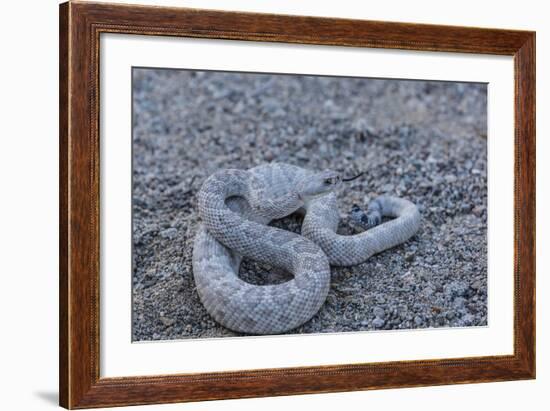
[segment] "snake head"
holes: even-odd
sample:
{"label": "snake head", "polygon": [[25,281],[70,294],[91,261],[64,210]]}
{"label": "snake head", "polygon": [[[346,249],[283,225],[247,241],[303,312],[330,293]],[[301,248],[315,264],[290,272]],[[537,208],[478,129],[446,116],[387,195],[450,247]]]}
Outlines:
{"label": "snake head", "polygon": [[297,189],[300,196],[306,202],[310,200],[329,193],[335,190],[340,184],[342,180],[340,174],[331,170],[326,170],[321,172],[312,174],[306,177],[298,184]]}

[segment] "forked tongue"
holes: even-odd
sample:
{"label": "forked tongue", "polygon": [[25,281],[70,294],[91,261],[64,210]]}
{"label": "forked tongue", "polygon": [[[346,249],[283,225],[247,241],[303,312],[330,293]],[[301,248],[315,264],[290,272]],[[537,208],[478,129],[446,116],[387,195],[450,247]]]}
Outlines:
{"label": "forked tongue", "polygon": [[358,178],[364,174],[365,173],[364,171],[352,177],[348,178],[342,178],[343,183],[344,182],[347,182],[352,181]]}

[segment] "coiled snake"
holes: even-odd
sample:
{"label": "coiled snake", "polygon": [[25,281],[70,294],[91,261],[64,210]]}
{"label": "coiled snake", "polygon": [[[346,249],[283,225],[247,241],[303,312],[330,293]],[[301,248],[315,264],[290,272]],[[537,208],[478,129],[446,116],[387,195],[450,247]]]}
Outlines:
{"label": "coiled snake", "polygon": [[[311,318],[323,305],[330,287],[330,265],[348,266],[362,263],[372,255],[404,242],[416,233],[420,224],[420,215],[416,206],[408,200],[385,196],[379,197],[369,204],[367,215],[380,220],[382,215],[395,218],[361,233],[348,236],[338,235],[336,231],[340,217],[335,192],[342,180],[338,173],[331,171],[315,172],[284,163],[272,163],[245,170],[228,169],[213,174],[203,184],[198,195],[198,210],[203,223],[195,239],[193,254],[193,274],[199,296],[208,313],[220,324],[235,331],[251,334],[277,334],[296,328]],[[276,285],[253,285],[239,278],[238,272],[242,256],[286,270],[295,276],[292,280]],[[299,210],[306,211],[300,235],[266,225],[272,220],[284,217]]]}

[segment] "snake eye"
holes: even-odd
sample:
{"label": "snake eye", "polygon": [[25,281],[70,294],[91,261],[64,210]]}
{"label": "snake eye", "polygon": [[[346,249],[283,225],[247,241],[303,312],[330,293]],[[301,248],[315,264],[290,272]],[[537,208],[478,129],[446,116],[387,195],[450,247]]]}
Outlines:
{"label": "snake eye", "polygon": [[328,179],[325,179],[324,184],[327,185],[331,185],[333,182],[334,181],[330,178],[326,178]]}

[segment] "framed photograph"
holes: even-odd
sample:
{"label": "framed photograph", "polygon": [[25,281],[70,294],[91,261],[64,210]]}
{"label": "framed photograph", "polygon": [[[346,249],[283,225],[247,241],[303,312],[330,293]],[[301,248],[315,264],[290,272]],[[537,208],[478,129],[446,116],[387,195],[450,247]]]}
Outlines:
{"label": "framed photograph", "polygon": [[535,378],[535,32],[94,3],[78,1],[60,5],[60,405],[69,409],[528,379]]}

